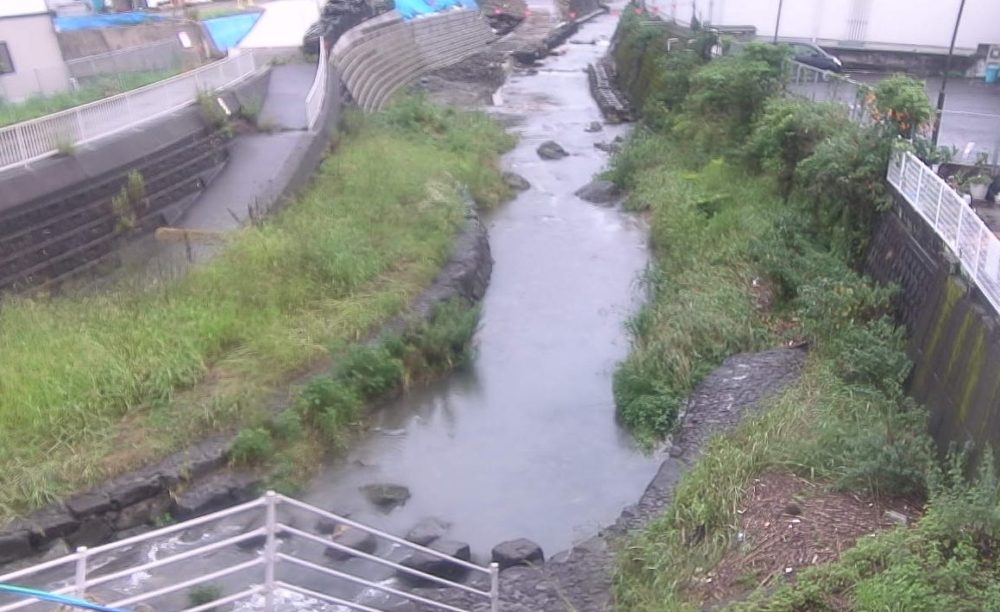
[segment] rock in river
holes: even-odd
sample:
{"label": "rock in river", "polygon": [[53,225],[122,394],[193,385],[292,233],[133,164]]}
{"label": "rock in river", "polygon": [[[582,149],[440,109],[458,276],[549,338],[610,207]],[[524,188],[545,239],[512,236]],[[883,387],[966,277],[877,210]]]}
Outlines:
{"label": "rock in river", "polygon": [[389,511],[406,503],[411,496],[409,489],[405,486],[394,484],[370,484],[360,488],[361,491],[371,503],[384,511]]}
{"label": "rock in river", "polygon": [[557,160],[568,156],[569,155],[563,147],[554,141],[547,141],[538,147],[537,152],[542,159],[551,160]]}
{"label": "rock in river", "polygon": [[[376,550],[377,544],[377,539],[373,534],[353,527],[342,526],[338,526],[334,532],[332,539],[333,542],[347,548],[371,554]],[[342,549],[326,548],[325,555],[330,558],[337,560],[345,560],[354,556],[348,551]]]}
{"label": "rock in river", "polygon": [[595,121],[591,122],[587,128],[584,130],[589,133],[595,133],[603,131],[603,125],[599,122]]}
{"label": "rock in river", "polygon": [[504,542],[494,547],[492,551],[492,561],[498,563],[500,570],[519,565],[538,565],[544,561],[544,554],[542,548],[537,544],[527,539],[522,538],[515,540]]}
{"label": "rock in river", "polygon": [[586,201],[597,204],[606,204],[611,203],[618,199],[620,194],[616,185],[609,181],[600,179],[596,179],[577,191],[575,195]]}
{"label": "rock in river", "polygon": [[530,189],[531,185],[523,176],[512,172],[504,172],[502,176],[506,184],[513,189],[519,191],[524,191]]}
{"label": "rock in river", "polygon": [[[441,557],[420,551],[414,551],[401,562],[404,567],[449,580],[454,581],[462,580],[466,573],[466,568]],[[446,556],[466,561],[471,561],[471,551],[469,545],[461,542],[439,539],[432,544],[430,548]],[[419,585],[441,586],[434,582],[417,577],[399,569],[398,575],[411,584]]]}
{"label": "rock in river", "polygon": [[435,518],[424,518],[417,523],[407,534],[405,539],[418,545],[425,546],[446,535],[451,525],[448,523]]}

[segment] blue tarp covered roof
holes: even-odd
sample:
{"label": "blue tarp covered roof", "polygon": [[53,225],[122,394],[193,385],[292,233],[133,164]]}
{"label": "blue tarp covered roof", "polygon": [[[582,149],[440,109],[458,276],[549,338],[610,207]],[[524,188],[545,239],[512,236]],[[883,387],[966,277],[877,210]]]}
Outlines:
{"label": "blue tarp covered roof", "polygon": [[250,31],[261,16],[262,12],[253,12],[208,19],[202,22],[219,50],[224,52],[238,44]]}
{"label": "blue tarp covered roof", "polygon": [[155,21],[162,21],[170,17],[153,13],[143,12],[127,12],[125,13],[99,14],[80,16],[63,16],[54,18],[55,27],[59,31],[71,31],[135,25]]}
{"label": "blue tarp covered roof", "polygon": [[478,6],[475,0],[395,0],[395,8],[405,20],[409,20],[420,16],[427,15],[458,7],[473,10],[478,10]]}

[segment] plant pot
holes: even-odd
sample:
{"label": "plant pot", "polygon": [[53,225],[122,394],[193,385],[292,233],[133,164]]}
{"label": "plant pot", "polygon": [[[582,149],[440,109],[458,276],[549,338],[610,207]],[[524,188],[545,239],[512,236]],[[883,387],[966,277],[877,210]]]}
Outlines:
{"label": "plant pot", "polygon": [[988,191],[989,185],[987,184],[973,184],[969,186],[969,192],[973,199],[973,200],[980,201],[985,200]]}

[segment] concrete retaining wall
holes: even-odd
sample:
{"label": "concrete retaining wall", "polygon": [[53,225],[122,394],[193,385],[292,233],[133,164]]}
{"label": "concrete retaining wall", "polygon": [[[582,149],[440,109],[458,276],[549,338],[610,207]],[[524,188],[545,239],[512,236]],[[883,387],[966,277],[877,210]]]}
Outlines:
{"label": "concrete retaining wall", "polygon": [[349,30],[339,39],[332,52],[333,62],[338,67],[344,83],[358,105],[365,111],[379,111],[395,92],[428,72],[449,66],[485,49],[494,37],[492,30],[476,11],[457,10],[405,22],[396,11],[386,13]]}
{"label": "concrete retaining wall", "polygon": [[899,285],[898,311],[909,332],[909,351],[915,367],[909,386],[911,396],[930,409],[930,431],[941,449],[945,450],[952,444],[974,443],[974,454],[980,455],[988,444],[1000,450],[1000,318],[980,293],[955,273],[956,268],[944,244],[924,221],[904,202],[897,202],[893,210],[884,214],[876,230],[866,264],[866,271],[879,281]]}

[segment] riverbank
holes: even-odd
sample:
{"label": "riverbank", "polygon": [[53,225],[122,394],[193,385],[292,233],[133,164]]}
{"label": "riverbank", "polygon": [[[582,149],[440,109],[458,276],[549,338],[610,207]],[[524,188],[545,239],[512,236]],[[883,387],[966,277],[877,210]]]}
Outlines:
{"label": "riverbank", "polygon": [[920,84],[902,76],[874,90],[870,101],[880,120],[865,128],[851,124],[838,106],[784,99],[781,92],[781,54],[771,47],[751,47],[741,56],[704,61],[707,39],[668,54],[661,36],[631,15],[623,19],[620,44],[615,55],[623,83],[644,115],[645,132],[617,156],[612,178],[631,191],[629,206],[651,214],[658,258],[649,307],[632,322],[637,348],[615,376],[620,415],[640,434],[654,440],[668,432],[683,440],[686,424],[697,417],[699,393],[686,402],[687,391],[728,352],[763,343],[809,347],[801,378],[729,432],[706,441],[702,455],[665,488],[673,489],[671,502],[619,544],[614,581],[614,607],[631,612],[695,609],[785,610],[818,609],[983,609],[995,605],[993,549],[999,533],[994,518],[999,494],[990,458],[975,478],[960,453],[939,464],[927,431],[927,412],[904,395],[911,364],[904,351],[904,331],[893,317],[892,291],[856,273],[885,193],[884,178],[889,152],[900,136],[915,137],[919,149],[919,127],[932,117]]}
{"label": "riverbank", "polygon": [[99,295],[12,299],[5,304],[0,339],[6,357],[0,373],[0,453],[6,469],[0,480],[0,511],[6,519],[190,445],[208,434],[260,428],[271,416],[267,403],[287,382],[343,353],[400,312],[427,286],[450,255],[453,237],[465,218],[465,190],[483,207],[493,206],[507,195],[497,167],[497,155],[511,143],[501,129],[483,116],[435,108],[409,100],[386,114],[371,118],[351,117],[345,128],[339,153],[326,160],[307,193],[275,218],[244,229],[228,241],[224,254],[177,282],[151,289],[123,287]]}

